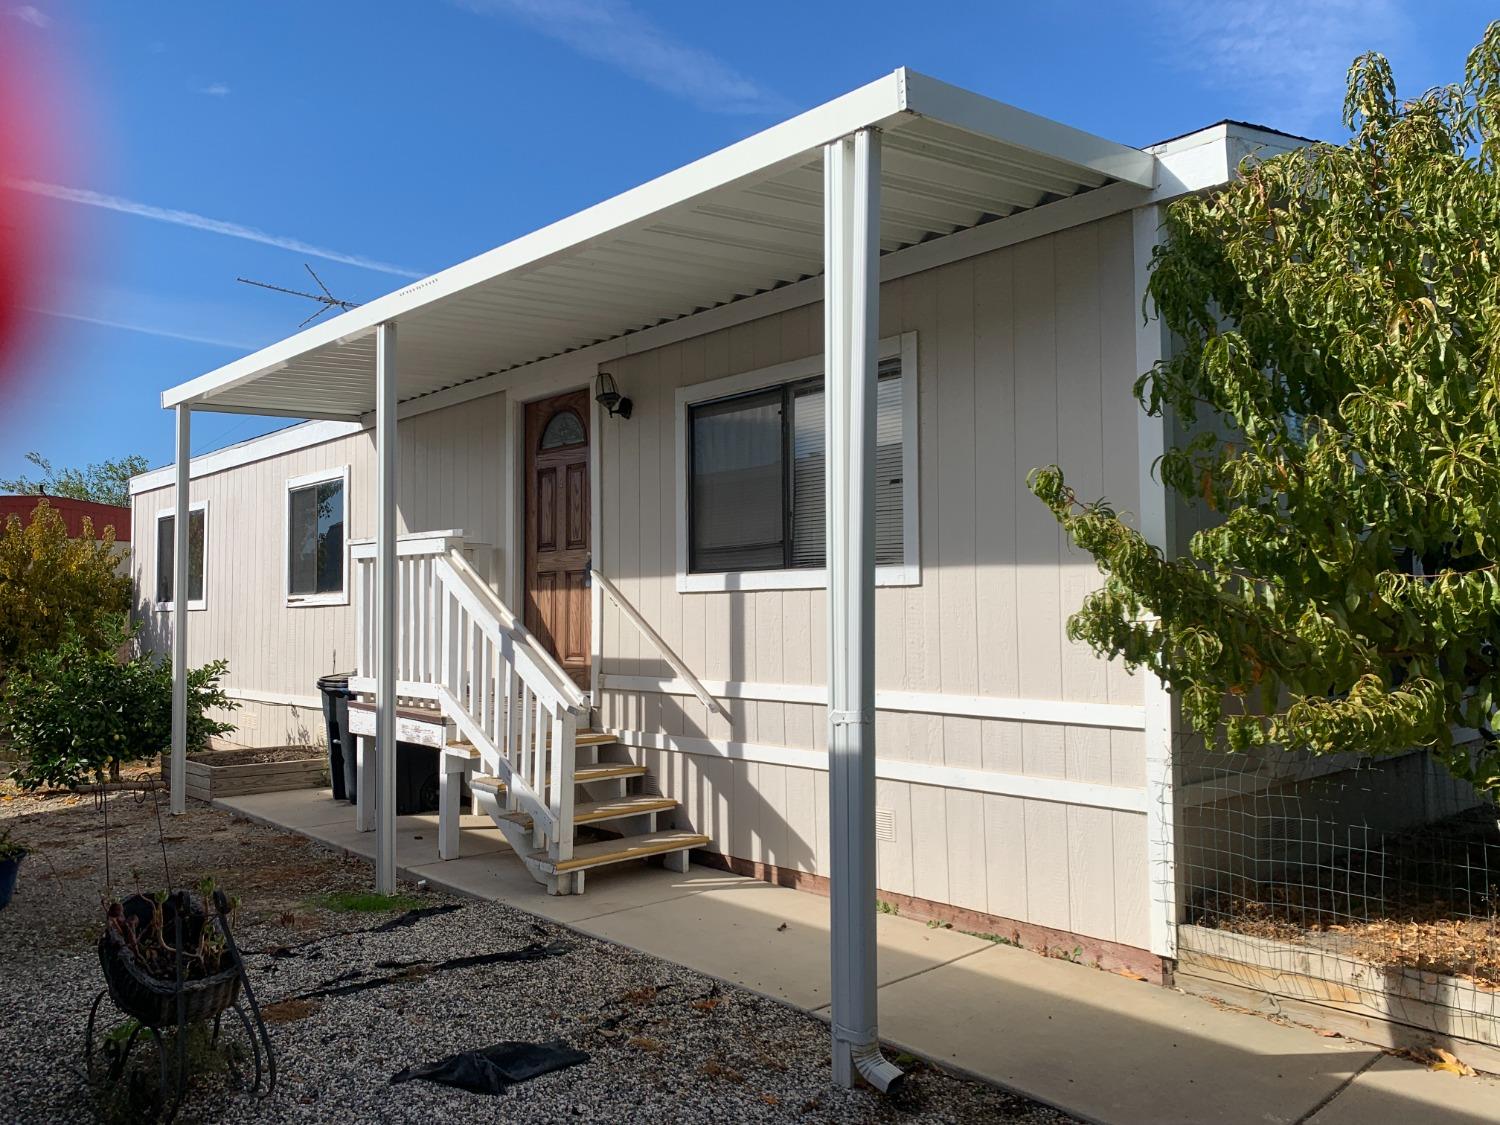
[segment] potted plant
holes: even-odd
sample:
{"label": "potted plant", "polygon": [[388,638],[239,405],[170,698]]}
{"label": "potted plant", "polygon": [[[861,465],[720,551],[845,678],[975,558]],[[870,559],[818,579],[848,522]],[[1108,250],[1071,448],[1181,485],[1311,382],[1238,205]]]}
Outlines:
{"label": "potted plant", "polygon": [[28,853],[24,846],[11,840],[10,830],[0,830],[0,909],[4,909],[10,903],[17,880],[20,864]]}
{"label": "potted plant", "polygon": [[118,1009],[142,1023],[156,1028],[213,1019],[237,1001],[242,981],[237,951],[228,937],[227,917],[232,907],[224,895],[205,882],[197,898],[185,891],[133,895],[107,905],[105,929],[97,948],[109,992]]}

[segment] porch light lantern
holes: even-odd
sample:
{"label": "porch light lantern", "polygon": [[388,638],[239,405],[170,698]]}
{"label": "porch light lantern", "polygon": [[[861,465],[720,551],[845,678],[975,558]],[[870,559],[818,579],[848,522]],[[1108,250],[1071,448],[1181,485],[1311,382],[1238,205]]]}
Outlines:
{"label": "porch light lantern", "polygon": [[600,371],[597,376],[597,384],[595,401],[605,408],[611,417],[618,416],[627,420],[632,416],[633,404],[631,399],[620,394],[613,376],[608,372]]}

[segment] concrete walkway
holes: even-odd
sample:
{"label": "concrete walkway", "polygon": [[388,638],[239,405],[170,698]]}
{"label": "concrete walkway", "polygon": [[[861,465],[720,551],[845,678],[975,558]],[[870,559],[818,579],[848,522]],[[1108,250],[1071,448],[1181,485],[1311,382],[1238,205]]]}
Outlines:
{"label": "concrete walkway", "polygon": [[[1500,1081],[1438,1073],[1370,1048],[1216,1007],[1196,997],[901,918],[878,917],[881,1034],[889,1043],[1098,1122],[1127,1123],[1306,1123],[1310,1125],[1465,1125],[1500,1122]],[[445,862],[436,859],[436,815],[398,818],[397,860],[403,875],[460,893],[500,901],[590,934],[676,962],[827,1017],[829,959],[827,899],[696,866],[684,875],[641,864],[590,871],[584,896],[547,897],[486,817],[463,817],[462,859]],[[214,804],[306,835],[357,856],[373,856],[375,835],[356,831],[350,806],[335,803],[326,789],[220,799]]]}

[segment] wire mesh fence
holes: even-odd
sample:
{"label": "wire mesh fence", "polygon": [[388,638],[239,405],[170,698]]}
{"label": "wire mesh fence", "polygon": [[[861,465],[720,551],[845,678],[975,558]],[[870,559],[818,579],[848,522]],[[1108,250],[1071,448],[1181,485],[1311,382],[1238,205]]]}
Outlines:
{"label": "wire mesh fence", "polygon": [[1183,960],[1235,978],[1242,986],[1354,1009],[1453,1036],[1500,1046],[1500,808],[1419,752],[1384,758],[1307,758],[1276,751],[1250,756],[1179,754],[1176,804],[1180,938]]}

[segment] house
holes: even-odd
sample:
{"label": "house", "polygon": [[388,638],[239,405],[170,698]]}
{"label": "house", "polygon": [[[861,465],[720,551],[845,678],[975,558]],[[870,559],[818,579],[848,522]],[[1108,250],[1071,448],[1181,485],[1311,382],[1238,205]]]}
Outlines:
{"label": "house", "polygon": [[[182,662],[226,658],[243,741],[274,744],[305,721],[318,675],[352,669],[368,700],[357,731],[431,743],[444,764],[442,854],[452,854],[463,779],[550,891],[582,892],[584,870],[655,853],[834,892],[835,940],[857,973],[873,890],[900,908],[1160,972],[1177,924],[1168,693],[1067,641],[1065,619],[1100,578],[1025,487],[1030,468],[1061,461],[1082,495],[1106,495],[1158,543],[1169,537],[1169,505],[1150,468],[1167,440],[1163,421],[1142,416],[1131,383],[1163,353],[1162,327],[1140,314],[1163,203],[1228,181],[1243,156],[1292,148],[1295,138],[1228,122],[1144,150],[1105,140],[903,69],[738,144],[162,393],[177,418],[179,463],[134,480],[136,578],[144,614]],[[173,582],[156,555],[161,520],[202,512],[202,593],[183,615],[163,613]],[[308,422],[187,461],[191,414],[201,410],[307,418]],[[624,835],[600,843],[574,836],[585,821]]]}
{"label": "house", "polygon": [[113,528],[115,544],[130,544],[132,531],[132,509],[113,505],[49,495],[23,494],[0,495],[0,528],[14,514],[24,523],[28,523],[38,503],[43,500],[62,517],[69,537],[76,540],[85,534],[84,521],[89,520],[94,537],[101,537],[107,528]]}

